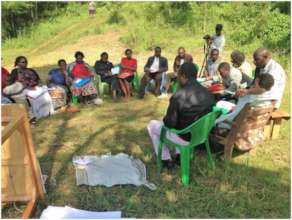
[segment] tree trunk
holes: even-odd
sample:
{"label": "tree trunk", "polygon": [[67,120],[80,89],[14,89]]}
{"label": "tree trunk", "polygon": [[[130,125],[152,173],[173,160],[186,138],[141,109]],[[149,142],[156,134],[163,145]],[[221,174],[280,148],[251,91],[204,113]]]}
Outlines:
{"label": "tree trunk", "polygon": [[38,19],[38,4],[36,0],[35,5],[35,15],[37,21]]}
{"label": "tree trunk", "polygon": [[203,33],[205,33],[206,29],[206,13],[207,15],[206,10],[206,4],[204,1],[203,5],[204,3],[204,13],[203,17],[204,15],[203,26]]}

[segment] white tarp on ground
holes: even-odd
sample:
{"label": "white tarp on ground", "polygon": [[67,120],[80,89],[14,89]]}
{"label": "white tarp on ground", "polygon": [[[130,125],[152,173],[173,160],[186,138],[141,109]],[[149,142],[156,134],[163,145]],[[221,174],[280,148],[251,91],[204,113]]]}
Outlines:
{"label": "white tarp on ground", "polygon": [[75,167],[76,171],[76,177],[77,185],[81,185],[83,184],[92,186],[101,185],[108,187],[121,184],[132,184],[138,186],[143,185],[147,186],[151,190],[155,190],[156,186],[146,180],[146,168],[142,161],[138,159],[135,159],[124,153],[120,153],[113,156],[112,155],[92,156],[77,156],[73,157],[73,163]]}
{"label": "white tarp on ground", "polygon": [[68,206],[63,207],[49,206],[45,209],[44,209],[40,217],[40,219],[120,219],[121,217],[121,211],[114,211],[102,212],[88,211],[72,208]]}

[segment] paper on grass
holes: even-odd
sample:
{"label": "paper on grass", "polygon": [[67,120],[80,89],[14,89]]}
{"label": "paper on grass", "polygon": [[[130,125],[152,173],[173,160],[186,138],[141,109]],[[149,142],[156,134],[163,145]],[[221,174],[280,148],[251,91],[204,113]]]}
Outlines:
{"label": "paper on grass", "polygon": [[52,206],[48,206],[42,213],[40,217],[40,219],[120,219],[121,217],[121,211],[111,211],[103,212],[89,211],[78,209],[72,208],[68,206],[62,207]]}

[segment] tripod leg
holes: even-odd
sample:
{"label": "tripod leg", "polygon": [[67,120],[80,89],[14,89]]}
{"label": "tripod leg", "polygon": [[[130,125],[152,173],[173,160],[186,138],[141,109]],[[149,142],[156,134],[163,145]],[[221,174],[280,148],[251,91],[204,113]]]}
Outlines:
{"label": "tripod leg", "polygon": [[205,67],[205,63],[206,61],[207,55],[205,55],[201,68],[199,75],[199,79],[202,75],[202,73]]}

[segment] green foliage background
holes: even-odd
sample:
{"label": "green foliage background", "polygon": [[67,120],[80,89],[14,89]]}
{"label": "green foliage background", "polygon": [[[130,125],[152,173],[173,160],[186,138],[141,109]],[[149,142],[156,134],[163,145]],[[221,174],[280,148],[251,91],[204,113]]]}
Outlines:
{"label": "green foliage background", "polygon": [[[280,56],[285,65],[289,62],[290,48],[290,2],[230,2],[226,3],[208,2],[97,2],[97,15],[95,19],[100,23],[83,31],[77,29],[75,38],[90,34],[100,34],[110,29],[122,29],[126,30],[120,40],[127,46],[139,51],[144,50],[149,50],[158,45],[165,49],[169,47],[176,48],[180,46],[186,46],[201,47],[203,42],[201,37],[205,34],[213,34],[215,24],[223,23],[227,43],[226,48],[235,48],[250,54],[257,47],[263,46],[270,48]],[[72,2],[2,2],[2,39],[4,43],[3,48],[34,48],[43,41],[55,35],[67,27],[83,20],[85,24],[88,17],[88,7],[87,2],[80,3]]]}

